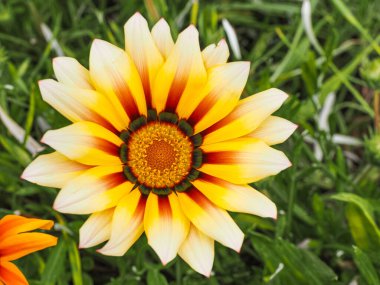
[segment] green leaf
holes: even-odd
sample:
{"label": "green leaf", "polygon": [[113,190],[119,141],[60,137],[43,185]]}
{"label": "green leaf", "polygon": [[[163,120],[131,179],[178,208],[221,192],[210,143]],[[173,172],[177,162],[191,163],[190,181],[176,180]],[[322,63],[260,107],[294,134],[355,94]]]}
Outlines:
{"label": "green leaf", "polygon": [[346,216],[350,228],[351,234],[357,246],[364,250],[371,251],[379,251],[380,247],[380,233],[373,219],[368,214],[368,213],[358,206],[352,203],[349,203],[346,208]]}
{"label": "green leaf", "polygon": [[27,151],[11,140],[5,137],[0,135],[0,143],[4,148],[15,160],[19,162],[20,165],[25,166],[29,164],[31,160],[29,153]]}
{"label": "green leaf", "polygon": [[367,29],[366,29],[362,26],[360,22],[354,15],[347,6],[342,0],[332,0],[332,2],[341,13],[351,25],[353,25],[362,35],[365,39],[369,41],[375,51],[380,55],[380,47],[373,39]]}
{"label": "green leaf", "polygon": [[308,52],[307,56],[301,66],[302,72],[302,78],[304,81],[305,86],[307,91],[308,91],[309,96],[311,96],[315,94],[317,89],[317,73],[315,55],[313,52]]}
{"label": "green leaf", "polygon": [[56,247],[52,250],[50,255],[47,261],[46,266],[42,274],[41,284],[46,285],[51,285],[56,283],[60,277],[61,273],[64,272],[66,257],[66,245],[64,241],[60,240]]}
{"label": "green leaf", "polygon": [[147,284],[150,285],[168,285],[168,283],[164,275],[161,274],[158,270],[152,269],[153,270],[149,270],[147,276]]}
{"label": "green leaf", "polygon": [[362,209],[364,213],[369,217],[367,218],[373,219],[373,208],[371,203],[365,199],[355,194],[351,193],[339,193],[330,196],[331,199],[347,202],[349,202],[355,204]]}
{"label": "green leaf", "polygon": [[374,210],[372,202],[365,199],[355,194],[349,193],[340,193],[330,196],[330,198],[341,201],[348,202],[349,204],[346,209],[346,218],[347,218],[351,233],[354,239],[356,244],[362,249],[367,250],[379,250],[380,246],[380,231],[374,219],[373,212]]}
{"label": "green leaf", "polygon": [[26,119],[24,127],[25,131],[24,144],[25,144],[30,134],[33,124],[35,112],[35,104],[36,106],[35,99],[35,87],[33,84],[30,94],[29,108]]}
{"label": "green leaf", "polygon": [[362,63],[364,58],[369,55],[372,51],[372,47],[366,47],[359,53],[355,54],[354,58],[342,68],[337,68],[331,61],[330,67],[335,74],[324,82],[320,89],[320,101],[323,103],[328,93],[337,91],[343,83],[360,104],[365,111],[371,116],[373,116],[373,111],[368,102],[364,100],[363,96],[353,87],[349,80],[351,75],[358,67]]}
{"label": "green leaf", "polygon": [[71,267],[73,282],[74,285],[83,285],[82,276],[81,262],[77,246],[75,242],[75,241],[70,238],[67,238],[66,243],[67,243],[69,258]]}
{"label": "green leaf", "polygon": [[361,276],[368,284],[369,285],[376,285],[380,284],[380,280],[375,268],[367,254],[366,254],[359,248],[355,246],[354,247],[354,261],[358,268],[360,272]]}
{"label": "green leaf", "polygon": [[280,239],[273,240],[259,234],[254,233],[252,239],[253,246],[265,262],[267,268],[270,272],[271,275],[264,277],[264,281],[274,280],[278,278],[285,284],[300,284],[319,285],[332,284],[332,280],[336,280],[336,276],[333,270],[322,261],[313,253],[307,250],[298,248],[288,241]]}

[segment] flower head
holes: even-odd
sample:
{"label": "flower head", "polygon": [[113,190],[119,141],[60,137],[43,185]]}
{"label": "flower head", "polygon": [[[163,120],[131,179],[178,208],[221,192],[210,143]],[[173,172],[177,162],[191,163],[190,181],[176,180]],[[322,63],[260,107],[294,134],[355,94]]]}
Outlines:
{"label": "flower head", "polygon": [[53,66],[57,80],[43,80],[39,83],[43,99],[74,123],[70,126],[46,132],[42,141],[57,151],[53,153],[39,156],[23,173],[22,178],[41,185],[61,188],[53,207],[63,213],[92,214],[80,230],[80,247],[90,247],[108,241],[98,252],[108,255],[122,256],[144,232],[150,245],[164,264],[174,259],[177,253],[195,270],[207,276],[211,273],[214,256],[214,240],[239,252],[244,235],[226,211],[235,211],[276,218],[276,206],[265,196],[247,184],[280,172],[291,164],[283,153],[269,146],[287,139],[295,129],[295,125],[284,119],[270,115],[288,98],[285,93],[276,89],[271,89],[238,101],[249,76],[249,62],[226,63],[230,52],[224,40],[201,51],[196,28],[192,25],[180,33],[174,44],[168,24],[162,18],[150,32],[146,20],[137,12],[125,25],[125,50],[101,40],[95,40],[91,46],[89,71],[74,59],[62,57],[54,59]]}
{"label": "flower head", "polygon": [[15,215],[7,215],[0,220],[0,284],[11,285],[24,285],[28,283],[21,271],[11,262],[24,256],[39,250],[56,245],[57,241],[57,238],[48,234],[35,232],[29,233],[27,232],[37,229],[49,230],[53,225],[53,221],[30,218],[27,218]]}

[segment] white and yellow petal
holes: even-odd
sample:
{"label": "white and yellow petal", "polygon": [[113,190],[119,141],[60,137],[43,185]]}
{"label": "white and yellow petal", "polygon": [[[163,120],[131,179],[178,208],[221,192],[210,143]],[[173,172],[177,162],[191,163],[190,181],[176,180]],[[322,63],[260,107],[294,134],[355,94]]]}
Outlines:
{"label": "white and yellow petal", "polygon": [[109,239],[111,234],[111,229],[112,219],[114,212],[114,208],[110,208],[102,211],[96,212],[90,215],[90,216],[82,226],[79,231],[79,248],[87,248],[95,246]]}
{"label": "white and yellow petal", "polygon": [[100,166],[89,169],[84,173],[71,181],[58,193],[54,203],[54,209],[62,213],[79,214],[89,214],[105,210],[116,206],[121,199],[130,192],[134,185],[127,180],[126,180],[122,172],[123,170],[121,165],[119,166]]}
{"label": "white and yellow petal", "polygon": [[79,122],[59,129],[46,132],[41,141],[50,146],[70,159],[87,165],[122,165],[119,156],[119,148],[123,142],[118,136],[101,126],[91,122]]}
{"label": "white and yellow petal", "polygon": [[194,188],[188,191],[178,193],[178,197],[181,207],[188,218],[195,227],[208,236],[226,246],[239,252],[243,242],[244,235],[237,225],[226,211],[216,206],[201,193],[196,189]]}
{"label": "white and yellow petal", "polygon": [[240,137],[248,134],[254,130],[267,118],[275,111],[280,108],[283,102],[287,99],[288,95],[279,89],[272,88],[239,101],[235,109],[227,116],[209,128],[204,131],[204,140],[203,144],[209,144],[223,141]]}
{"label": "white and yellow petal", "polygon": [[112,103],[117,111],[119,116],[127,127],[130,119],[142,114],[146,115],[146,104],[143,87],[137,70],[133,62],[127,53],[122,49],[102,40],[97,39],[93,41],[90,53],[90,73],[93,84],[98,91],[106,95]]}
{"label": "white and yellow petal", "polygon": [[144,218],[144,226],[149,245],[152,247],[157,254],[164,265],[166,264],[175,258],[182,243],[185,239],[188,233],[190,224],[189,221],[184,214],[179,204],[176,194],[172,193],[167,196],[161,196],[151,193],[148,198]]}
{"label": "white and yellow petal", "polygon": [[24,171],[21,176],[21,178],[33,183],[44,186],[51,187],[60,188],[64,187],[66,183],[83,173],[83,172],[89,168],[89,166],[81,164],[77,162],[71,160],[61,154],[57,152],[52,152],[54,153],[40,155],[31,163],[28,166]]}
{"label": "white and yellow petal", "polygon": [[202,55],[204,62],[205,65],[207,69],[214,67],[218,65],[224,64],[227,62],[229,55],[229,51],[228,46],[225,40],[223,38],[217,45],[213,44],[208,46],[202,51]]}
{"label": "white and yellow petal", "polygon": [[160,67],[163,65],[163,58],[153,39],[152,34],[151,34],[146,20],[140,13],[136,13],[128,20],[124,27],[125,39],[125,48],[128,54],[130,55],[136,66],[142,82],[144,90],[148,108],[151,108],[152,104],[152,93],[153,83]]}
{"label": "white and yellow petal", "polygon": [[283,152],[274,149],[259,140],[251,138],[241,138],[232,140],[208,145],[201,147],[204,153],[204,163],[199,169],[200,171],[236,184],[245,184],[257,181],[271,175],[274,175],[289,167],[291,164]]}
{"label": "white and yellow petal", "polygon": [[185,111],[187,115],[184,117],[190,116],[189,121],[194,124],[195,133],[200,132],[222,119],[226,116],[234,109],[238,102],[247,80],[249,72],[250,62],[233,62],[210,69],[208,81],[200,95],[194,98],[193,102],[189,103]]}
{"label": "white and yellow petal", "polygon": [[218,206],[226,210],[234,212],[239,212],[257,215],[263,217],[277,218],[277,209],[275,204],[266,196],[248,185],[240,185],[234,184],[213,176],[202,174],[199,178],[191,183],[211,201]]}
{"label": "white and yellow petal", "polygon": [[156,23],[152,29],[151,33],[157,47],[165,59],[168,58],[169,55],[171,51],[174,46],[174,42],[171,35],[170,28],[167,22],[162,18]]}
{"label": "white and yellow petal", "polygon": [[90,74],[88,70],[79,63],[76,59],[69,57],[57,57],[53,59],[53,67],[55,75],[59,82],[69,86],[74,87],[81,89],[93,89],[93,86],[91,84]]}
{"label": "white and yellow petal", "polygon": [[144,225],[143,223],[146,198],[142,196],[139,190],[133,190],[120,201],[115,209],[115,212],[113,217],[111,235],[110,240],[105,245],[105,246],[97,251],[103,254],[113,256],[123,256],[141,235],[144,230]]}
{"label": "white and yellow petal", "polygon": [[202,51],[202,57],[205,62],[205,59],[211,55],[214,50],[216,46],[216,44],[214,43],[211,44],[205,47]]}
{"label": "white and yellow petal", "polygon": [[288,139],[298,127],[297,125],[285,119],[275,116],[270,116],[265,120],[252,132],[246,136],[259,139],[269,145],[273,145],[277,144],[282,143]]}
{"label": "white and yellow petal", "polygon": [[198,32],[194,26],[190,26],[179,34],[178,38],[167,59],[159,71],[155,80],[153,92],[153,105],[159,113],[164,110],[172,112],[176,111],[180,117],[183,117],[183,109],[187,102],[192,100],[194,96],[206,82],[207,78],[207,74],[204,65],[199,45]]}
{"label": "white and yellow petal", "polygon": [[111,131],[116,130],[120,131],[126,127],[125,123],[115,114],[115,108],[110,103],[104,95],[93,90],[85,89],[81,89],[58,82],[51,79],[39,81],[39,85],[43,99],[58,111],[64,116],[73,122],[85,121],[89,121],[97,123],[111,130]]}
{"label": "white and yellow petal", "polygon": [[196,228],[195,226],[191,225],[190,228],[189,233],[185,240],[182,244],[180,248],[178,253],[181,258],[187,263],[196,271],[204,276],[209,277],[211,273],[212,268],[214,259],[214,240],[209,237]]}

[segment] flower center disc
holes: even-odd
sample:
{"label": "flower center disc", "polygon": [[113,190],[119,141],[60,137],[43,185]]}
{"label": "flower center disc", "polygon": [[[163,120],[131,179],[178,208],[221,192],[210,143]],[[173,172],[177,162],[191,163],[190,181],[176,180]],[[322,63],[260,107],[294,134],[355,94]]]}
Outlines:
{"label": "flower center disc", "polygon": [[192,158],[193,146],[188,136],[181,132],[177,125],[164,122],[152,122],[134,131],[128,142],[128,167],[137,179],[139,183],[151,188],[172,188],[180,183],[188,175],[192,165]]}

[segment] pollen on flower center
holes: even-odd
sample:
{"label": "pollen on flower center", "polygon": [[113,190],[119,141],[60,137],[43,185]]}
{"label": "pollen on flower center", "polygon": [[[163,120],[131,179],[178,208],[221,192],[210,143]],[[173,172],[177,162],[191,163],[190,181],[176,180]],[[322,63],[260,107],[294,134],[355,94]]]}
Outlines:
{"label": "pollen on flower center", "polygon": [[157,140],[155,140],[147,149],[146,155],[147,165],[153,169],[155,169],[163,171],[171,167],[175,161],[176,152],[173,146],[169,143],[162,140],[163,141]]}
{"label": "pollen on flower center", "polygon": [[132,133],[127,145],[128,159],[127,165],[133,174],[137,179],[139,183],[151,188],[172,188],[178,184],[189,174],[192,164],[192,158],[193,146],[188,136],[181,132],[177,125],[169,123],[156,121],[158,122],[152,122],[140,128],[136,131]]}

